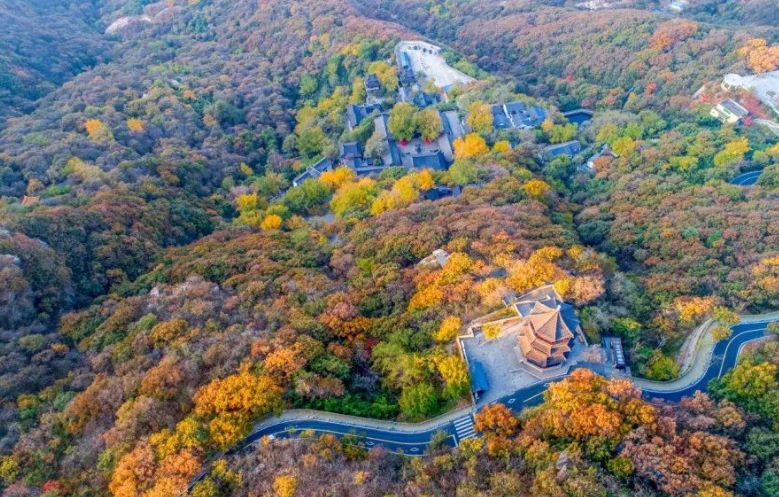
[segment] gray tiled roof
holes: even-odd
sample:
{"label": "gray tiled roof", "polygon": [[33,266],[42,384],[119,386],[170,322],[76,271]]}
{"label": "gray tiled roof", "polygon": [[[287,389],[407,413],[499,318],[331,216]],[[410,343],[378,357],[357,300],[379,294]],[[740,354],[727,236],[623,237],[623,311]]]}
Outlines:
{"label": "gray tiled roof", "polygon": [[429,93],[421,92],[414,97],[413,102],[417,107],[422,108],[428,107],[435,104],[440,103],[441,99],[439,95],[433,93]]}
{"label": "gray tiled roof", "polygon": [[401,67],[404,68],[408,68],[410,69],[412,67],[410,58],[407,52],[403,51],[401,51],[400,55],[401,63]]}
{"label": "gray tiled roof", "polygon": [[326,156],[310,167],[321,173],[326,171],[332,168],[333,162],[328,158]]}
{"label": "gray tiled roof", "polygon": [[740,118],[744,118],[749,114],[748,110],[736,102],[731,99],[726,99],[719,104],[729,112],[735,115]]}
{"label": "gray tiled roof", "polygon": [[437,170],[442,170],[446,168],[446,161],[441,152],[439,152],[417,155],[412,157],[412,163],[414,167],[421,168],[431,168]]}
{"label": "gray tiled roof", "polygon": [[453,111],[447,111],[441,112],[441,116],[444,132],[448,134],[451,140],[459,138],[465,135],[465,132],[457,112],[452,110]]}
{"label": "gray tiled roof", "polygon": [[390,137],[388,129],[388,115],[383,113],[374,120],[375,132],[384,138],[387,150],[382,160],[383,165],[388,167],[401,165],[401,156],[396,141]]}
{"label": "gray tiled roof", "polygon": [[376,90],[380,89],[381,85],[377,75],[375,74],[369,74],[364,81],[365,88],[369,90]]}
{"label": "gray tiled roof", "polygon": [[505,104],[505,109],[514,127],[518,127],[522,126],[533,127],[540,125],[546,117],[546,113],[543,108],[536,106],[528,107],[523,101],[515,101]]}
{"label": "gray tiled roof", "polygon": [[485,370],[481,362],[477,361],[471,361],[469,365],[469,370],[471,381],[471,389],[473,393],[481,393],[487,391],[489,388],[489,384]]}
{"label": "gray tiled roof", "polygon": [[296,187],[298,186],[308,179],[314,178],[311,171],[307,169],[302,173],[293,179],[293,186]]}
{"label": "gray tiled roof", "polygon": [[362,158],[362,150],[361,145],[357,142],[347,142],[340,145],[340,157],[342,160],[345,159]]}
{"label": "gray tiled roof", "polygon": [[346,111],[347,121],[350,127],[353,128],[361,124],[368,116],[374,112],[381,111],[381,104],[367,104],[359,105],[349,104]]}
{"label": "gray tiled roof", "polygon": [[493,124],[494,128],[498,129],[502,129],[511,128],[512,126],[511,122],[508,117],[505,113],[502,105],[494,104],[496,105],[491,105],[491,109],[493,116]]}
{"label": "gray tiled roof", "polygon": [[416,81],[416,77],[412,69],[408,68],[405,68],[401,70],[399,77],[402,86],[409,87],[413,85]]}
{"label": "gray tiled roof", "polygon": [[294,187],[298,186],[308,179],[317,178],[324,172],[332,169],[333,163],[329,158],[326,157],[321,159],[316,163],[310,166],[302,173],[293,179],[293,185]]}
{"label": "gray tiled roof", "polygon": [[550,146],[544,148],[544,156],[547,158],[551,158],[562,155],[573,156],[581,152],[582,148],[581,143],[577,140]]}

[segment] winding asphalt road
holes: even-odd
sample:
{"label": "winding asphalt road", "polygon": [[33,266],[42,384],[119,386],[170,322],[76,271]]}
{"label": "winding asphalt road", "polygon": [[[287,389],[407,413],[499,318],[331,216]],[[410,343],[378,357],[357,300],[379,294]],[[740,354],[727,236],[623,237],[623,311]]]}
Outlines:
{"label": "winding asphalt road", "polygon": [[[417,432],[409,432],[368,427],[360,427],[356,425],[319,420],[304,419],[296,421],[288,421],[266,427],[251,434],[245,441],[243,446],[250,444],[266,436],[273,435],[274,439],[299,435],[302,432],[309,430],[317,435],[332,434],[338,437],[347,436],[355,436],[367,449],[379,445],[392,451],[399,452],[409,455],[423,455],[434,434],[443,429],[438,427]],[[443,430],[449,435],[442,443],[452,446],[456,445],[454,424],[450,422]]]}
{"label": "winding asphalt road", "polygon": [[[355,437],[368,448],[380,445],[392,451],[400,452],[411,456],[424,454],[434,434],[442,431],[447,437],[440,442],[454,447],[463,440],[477,436],[473,429],[473,418],[471,413],[464,413],[461,417],[418,431],[360,426],[359,418],[354,418],[354,422],[336,422],[305,417],[295,420],[287,420],[265,426],[252,433],[240,446],[235,448],[232,452],[251,450],[251,444],[266,436],[277,438],[295,436],[304,431],[310,431],[317,434],[332,434],[338,437],[350,435]],[[719,378],[736,365],[739,355],[745,344],[769,336],[766,327],[770,321],[762,322],[739,324],[732,327],[733,332],[730,338],[715,345],[705,374],[691,385],[676,391],[654,391],[648,388],[644,388],[643,394],[648,400],[659,399],[676,402],[699,391],[705,390],[711,379]],[[539,404],[542,400],[549,383],[541,383],[519,390],[496,401],[505,405],[516,413],[527,407]]]}
{"label": "winding asphalt road", "polygon": [[733,179],[730,184],[734,185],[743,186],[753,186],[757,183],[758,179],[762,173],[762,169],[758,171],[753,171],[742,174]]}
{"label": "winding asphalt road", "polygon": [[674,402],[678,402],[684,397],[689,397],[697,391],[705,390],[711,380],[721,377],[736,365],[740,353],[744,345],[770,335],[766,328],[769,322],[746,323],[733,326],[731,336],[728,340],[717,343],[714,347],[708,368],[702,378],[688,387],[674,391],[655,392],[650,389],[644,388],[644,396],[650,399],[655,398]]}

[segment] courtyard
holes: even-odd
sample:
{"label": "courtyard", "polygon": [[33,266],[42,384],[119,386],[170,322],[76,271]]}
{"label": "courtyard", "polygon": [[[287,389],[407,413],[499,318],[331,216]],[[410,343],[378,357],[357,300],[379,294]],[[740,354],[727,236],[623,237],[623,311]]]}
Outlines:
{"label": "courtyard", "polygon": [[460,337],[461,346],[469,364],[481,363],[489,384],[489,389],[481,395],[476,402],[477,406],[485,405],[529,386],[547,382],[567,373],[571,367],[577,364],[597,360],[595,351],[579,343],[575,343],[566,362],[559,367],[542,370],[527,363],[524,359],[519,346],[519,327],[512,327],[506,330],[497,337],[489,340],[481,328],[476,326],[471,329],[472,336],[468,335]]}

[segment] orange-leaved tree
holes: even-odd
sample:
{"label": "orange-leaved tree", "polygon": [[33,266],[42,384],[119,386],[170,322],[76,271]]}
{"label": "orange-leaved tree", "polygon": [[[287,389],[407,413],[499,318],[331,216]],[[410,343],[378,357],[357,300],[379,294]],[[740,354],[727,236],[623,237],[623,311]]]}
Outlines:
{"label": "orange-leaved tree", "polygon": [[738,51],[738,54],[745,58],[750,68],[756,73],[760,74],[773,71],[779,68],[779,45],[769,45],[765,39],[759,38],[749,39]]}

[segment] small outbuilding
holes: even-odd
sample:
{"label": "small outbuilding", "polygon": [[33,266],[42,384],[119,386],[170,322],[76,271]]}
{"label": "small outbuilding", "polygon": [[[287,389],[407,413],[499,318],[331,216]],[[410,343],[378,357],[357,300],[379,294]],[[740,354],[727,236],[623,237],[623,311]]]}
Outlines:
{"label": "small outbuilding", "polygon": [[734,100],[730,99],[726,99],[719,103],[711,110],[710,115],[725,124],[735,124],[737,123],[749,115],[749,111]]}
{"label": "small outbuilding", "polygon": [[319,178],[323,172],[332,170],[333,164],[329,158],[322,158],[321,160],[309,167],[299,175],[293,179],[293,187],[297,187],[307,180]]}
{"label": "small outbuilding", "polygon": [[40,200],[40,196],[24,196],[21,202],[22,206],[30,206],[38,204]]}
{"label": "small outbuilding", "polygon": [[582,144],[577,140],[550,146],[544,148],[541,153],[541,159],[545,161],[549,161],[559,156],[566,156],[570,159],[582,151]]}
{"label": "small outbuilding", "polygon": [[471,381],[471,391],[477,399],[480,395],[489,390],[489,384],[486,372],[481,362],[475,361],[471,361],[469,365],[469,370]]}
{"label": "small outbuilding", "polygon": [[370,94],[380,91],[381,85],[379,78],[376,74],[370,74],[364,79],[364,84],[366,92]]}

